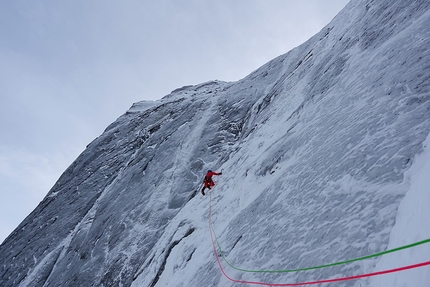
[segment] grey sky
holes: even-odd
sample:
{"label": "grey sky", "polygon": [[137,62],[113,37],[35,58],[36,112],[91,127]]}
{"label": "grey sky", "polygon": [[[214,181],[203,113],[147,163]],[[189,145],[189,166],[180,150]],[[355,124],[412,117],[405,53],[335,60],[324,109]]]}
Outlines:
{"label": "grey sky", "polygon": [[115,1],[111,0],[39,1],[14,0],[0,2],[0,198],[0,242],[37,206],[61,174],[95,137],[100,135],[106,127],[129,108],[134,101],[159,99],[178,87],[214,80],[233,81],[239,80],[268,61],[298,46],[320,30],[345,6],[348,0],[164,0],[157,1],[139,0]]}

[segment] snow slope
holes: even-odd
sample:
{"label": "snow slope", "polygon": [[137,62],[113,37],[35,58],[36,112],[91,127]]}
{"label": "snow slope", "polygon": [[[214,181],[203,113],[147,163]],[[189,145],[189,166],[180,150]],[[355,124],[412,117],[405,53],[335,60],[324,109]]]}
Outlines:
{"label": "snow slope", "polygon": [[[210,209],[212,226],[223,255],[231,264],[242,269],[276,270],[302,268],[359,257],[428,238],[425,180],[428,169],[428,137],[430,130],[430,1],[357,0],[352,2],[324,29],[299,47],[271,61],[238,82],[230,83],[215,81],[177,89],[160,101],[136,103],[85,150],[65,172],[40,204],[0,246],[0,286],[244,286],[228,280],[220,271],[213,249],[208,224]],[[228,276],[238,280],[274,283],[293,283],[361,274],[428,260],[428,246],[422,246],[385,256],[322,269],[288,273],[241,272],[222,262]],[[403,273],[414,274],[414,282],[401,273],[328,284],[323,286],[427,286],[429,266]],[[223,170],[223,175],[216,178],[212,198],[200,195],[201,181],[207,169]]]}
{"label": "snow slope", "polygon": [[[390,239],[388,246],[389,249],[405,245],[425,239],[430,238],[430,208],[430,194],[429,190],[430,182],[430,135],[424,143],[425,149],[423,153],[418,155],[415,162],[405,176],[405,180],[409,182],[410,187],[406,195],[399,206],[395,224],[391,232]],[[370,286],[374,287],[381,286],[404,286],[427,287],[430,283],[430,267],[426,267],[421,269],[414,269],[398,273],[389,276],[373,277]],[[381,270],[395,268],[400,266],[416,264],[420,262],[429,261],[430,256],[430,244],[426,244],[409,250],[405,250],[399,253],[384,256],[375,268]]]}

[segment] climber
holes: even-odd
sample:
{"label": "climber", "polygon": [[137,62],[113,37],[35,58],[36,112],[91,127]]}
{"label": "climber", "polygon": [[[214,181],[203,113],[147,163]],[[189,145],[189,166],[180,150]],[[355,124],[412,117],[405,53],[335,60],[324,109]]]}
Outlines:
{"label": "climber", "polygon": [[209,169],[204,179],[204,183],[203,187],[201,191],[202,194],[205,195],[204,191],[207,187],[210,190],[215,184],[212,179],[212,176],[215,175],[222,175],[222,170],[220,173],[214,172],[210,170]]}

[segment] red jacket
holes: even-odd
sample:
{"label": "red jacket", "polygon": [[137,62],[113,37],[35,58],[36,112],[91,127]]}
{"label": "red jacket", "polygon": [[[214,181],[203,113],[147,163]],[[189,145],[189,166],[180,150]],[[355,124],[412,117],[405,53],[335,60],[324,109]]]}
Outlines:
{"label": "red jacket", "polygon": [[214,171],[211,171],[207,172],[207,173],[205,177],[206,178],[212,178],[213,175],[221,175],[221,173],[213,172]]}
{"label": "red jacket", "polygon": [[215,175],[220,175],[223,173],[212,172],[214,171],[208,171],[206,175],[204,181],[204,186],[206,187],[210,187],[215,185],[212,179],[212,176]]}

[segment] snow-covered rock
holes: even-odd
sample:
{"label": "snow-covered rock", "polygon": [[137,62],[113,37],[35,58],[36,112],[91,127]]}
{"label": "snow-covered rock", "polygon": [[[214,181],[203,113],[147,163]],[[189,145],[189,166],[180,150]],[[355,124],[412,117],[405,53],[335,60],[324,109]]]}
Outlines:
{"label": "snow-covered rock", "polygon": [[[210,209],[212,227],[223,256],[233,265],[242,269],[273,270],[302,268],[360,257],[430,237],[427,221],[428,207],[415,205],[429,200],[425,182],[429,150],[424,149],[430,129],[430,1],[354,0],[328,25],[304,44],[271,61],[240,81],[230,83],[216,81],[180,88],[158,101],[136,103],[87,148],[65,172],[39,205],[0,246],[0,286],[241,286],[225,278],[220,270],[213,250],[208,221]],[[227,275],[237,280],[283,284],[356,275],[430,260],[430,256],[411,250],[390,254],[394,259],[375,258],[316,270],[287,273],[252,273],[236,270],[221,261]],[[324,286],[428,286],[429,266],[414,270],[416,280],[403,283],[406,277],[400,273],[330,284]],[[199,191],[206,169],[224,170],[210,196],[202,196]]]}

